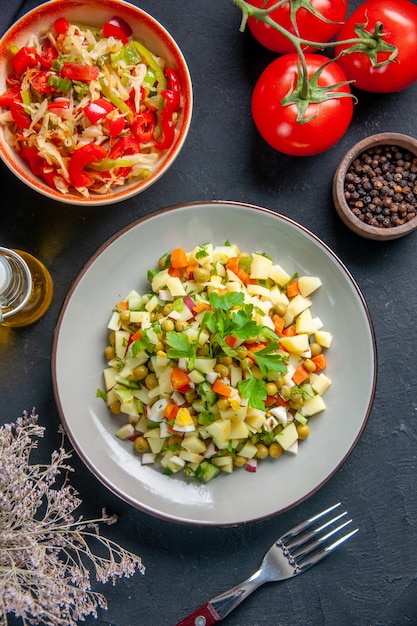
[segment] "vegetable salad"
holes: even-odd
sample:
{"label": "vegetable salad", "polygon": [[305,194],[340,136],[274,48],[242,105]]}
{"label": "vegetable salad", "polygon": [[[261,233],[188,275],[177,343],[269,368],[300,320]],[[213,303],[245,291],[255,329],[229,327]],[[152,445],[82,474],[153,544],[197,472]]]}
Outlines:
{"label": "vegetable salad", "polygon": [[105,194],[123,184],[148,177],[155,168],[164,152],[174,142],[181,97],[178,75],[141,43],[133,38],[130,26],[123,20],[115,16],[98,29],[72,24],[63,17],[56,20],[52,28],[41,38],[32,36],[25,47],[11,47],[13,73],[7,77],[7,89],[0,97],[0,122],[4,127],[6,141],[27,161],[34,174],[40,177],[51,187],[65,194],[74,188],[85,197],[95,194]]}
{"label": "vegetable salad", "polygon": [[207,482],[222,472],[231,473],[237,466],[255,472],[259,460],[279,457],[283,453],[297,453],[299,442],[309,436],[309,419],[326,408],[323,395],[331,383],[324,371],[327,365],[327,351],[332,341],[331,333],[325,330],[320,318],[313,316],[311,294],[322,285],[320,277],[291,275],[264,253],[242,253],[236,244],[227,242],[223,245],[202,244],[187,252],[182,248],[174,249],[159,260],[158,268],[147,273],[151,289],[143,295],[134,290],[115,306],[108,326],[109,343],[105,350],[107,366],[104,370],[105,389],[96,393],[104,399],[113,415],[123,415],[125,421],[118,429],[117,436],[132,441],[132,449],[140,454],[142,464],[159,463],[166,475],[182,471],[202,482]]}

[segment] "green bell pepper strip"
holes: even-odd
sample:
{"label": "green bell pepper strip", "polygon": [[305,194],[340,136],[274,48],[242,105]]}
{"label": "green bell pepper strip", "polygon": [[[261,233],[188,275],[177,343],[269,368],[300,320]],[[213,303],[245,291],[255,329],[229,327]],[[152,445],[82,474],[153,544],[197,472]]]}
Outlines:
{"label": "green bell pepper strip", "polygon": [[158,82],[158,91],[161,91],[166,88],[166,79],[162,68],[157,62],[151,52],[142,44],[134,40],[134,45],[136,49],[147,66],[151,68],[155,74],[156,78]]}
{"label": "green bell pepper strip", "polygon": [[129,105],[111,91],[106,84],[103,78],[101,76],[100,80],[100,84],[101,90],[104,96],[116,107],[124,113],[126,113],[130,124],[133,120],[133,113]]}

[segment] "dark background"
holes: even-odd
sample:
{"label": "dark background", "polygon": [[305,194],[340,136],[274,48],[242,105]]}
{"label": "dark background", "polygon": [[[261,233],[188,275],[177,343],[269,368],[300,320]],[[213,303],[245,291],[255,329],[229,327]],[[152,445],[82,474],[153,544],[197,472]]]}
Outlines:
{"label": "dark background", "polygon": [[[416,465],[417,451],[416,334],[416,234],[384,244],[359,238],[344,227],[335,213],[331,196],[332,177],[342,155],[358,140],[375,132],[398,131],[417,137],[417,84],[398,94],[382,95],[360,93],[351,127],[335,148],[312,158],[293,158],[272,151],[257,134],[250,115],[251,92],[259,74],[275,56],[259,47],[248,33],[239,33],[240,13],[230,0],[133,0],[162,23],[176,39],[187,60],[194,85],[194,111],[190,134],[180,155],[165,177],[143,194],[119,204],[90,209],[55,203],[28,189],[0,163],[1,210],[0,244],[26,250],[45,261],[56,285],[52,306],[44,317],[31,327],[12,330],[0,327],[0,423],[12,422],[24,411],[35,407],[47,432],[39,453],[45,460],[61,440],[57,432],[59,418],[51,387],[50,354],[54,327],[69,286],[92,254],[114,233],[136,219],[164,207],[189,201],[232,200],[260,205],[290,217],[312,231],[334,250],[352,273],[364,295],[374,323],[379,357],[378,384],[373,408],[362,438],[344,465],[320,491],[294,509],[269,520],[233,528],[203,528],[179,525],[155,519],[124,503],[102,486],[74,455],[71,462],[77,470],[71,479],[84,501],[81,511],[85,516],[98,516],[103,506],[120,516],[117,525],[105,529],[105,533],[142,557],[147,574],[97,588],[109,599],[109,609],[86,623],[119,626],[171,626],[206,600],[239,582],[256,568],[265,550],[286,528],[341,499],[362,531],[350,543],[308,573],[289,582],[261,588],[224,621],[231,626],[352,626],[417,624],[416,565],[417,535]],[[2,3],[0,19],[1,32],[39,1]],[[351,1],[349,13],[360,3]]]}

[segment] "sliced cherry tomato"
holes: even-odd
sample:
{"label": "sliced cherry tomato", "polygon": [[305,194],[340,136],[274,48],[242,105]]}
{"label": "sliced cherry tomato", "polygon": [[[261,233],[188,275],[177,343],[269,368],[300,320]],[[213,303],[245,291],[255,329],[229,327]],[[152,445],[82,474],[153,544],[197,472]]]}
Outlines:
{"label": "sliced cherry tomato", "polygon": [[87,117],[92,124],[96,124],[112,111],[115,109],[114,105],[109,101],[104,98],[98,98],[88,103],[84,108],[84,112]]}
{"label": "sliced cherry tomato", "polygon": [[154,113],[149,112],[145,112],[137,115],[131,127],[132,133],[137,140],[141,143],[146,143],[154,139],[154,133],[156,125],[156,117]]}
{"label": "sliced cherry tomato", "polygon": [[103,29],[103,33],[104,37],[113,37],[120,40],[125,44],[129,43],[128,42],[128,38],[132,33],[132,29],[126,21],[121,18],[117,16],[113,16],[109,21],[104,24]]}
{"label": "sliced cherry tomato", "polygon": [[71,80],[76,80],[87,83],[93,80],[98,80],[100,72],[99,68],[96,66],[91,66],[89,65],[65,62],[62,67],[61,72],[62,76]]}
{"label": "sliced cherry tomato", "polygon": [[31,84],[35,91],[41,94],[50,94],[55,92],[55,88],[49,85],[49,80],[52,73],[46,70],[38,72],[32,76],[31,80]]}
{"label": "sliced cherry tomato", "polygon": [[81,147],[75,150],[69,162],[68,170],[69,172],[71,183],[74,187],[88,187],[92,184],[92,180],[88,174],[84,172],[85,165],[102,160],[106,157],[107,153],[104,147],[92,142]]}
{"label": "sliced cherry tomato", "polygon": [[338,96],[339,93],[350,94],[349,84],[334,86],[339,83],[346,83],[346,77],[342,69],[333,61],[322,55],[310,54],[305,55],[309,79],[319,70],[321,71],[317,86],[326,88],[326,92],[334,97],[320,102],[311,102],[303,113],[301,122],[297,120],[300,111],[296,102],[283,105],[283,99],[293,93],[297,86],[299,67],[299,57],[296,53],[280,56],[267,67],[260,76],[252,94],[252,113],[255,124],[265,141],[275,149],[286,154],[297,156],[308,156],[320,153],[330,148],[343,136],[351,121],[353,113],[353,103],[350,95]]}
{"label": "sliced cherry tomato", "polygon": [[[292,0],[281,3],[279,7],[270,13],[269,17],[294,35],[295,31],[291,18],[291,13],[295,5],[299,5],[296,10],[295,17],[299,36],[304,39],[317,42],[329,42],[339,30],[346,16],[348,5],[348,0],[313,0],[297,3]],[[282,53],[295,52],[294,47],[290,40],[273,27],[260,20],[250,17],[248,21],[248,26],[254,37],[265,47],[275,52]],[[258,8],[266,9],[276,4],[276,0],[248,0],[250,4]],[[304,51],[315,52],[316,48],[303,46]]]}
{"label": "sliced cherry tomato", "polygon": [[23,108],[23,104],[21,100],[20,101],[16,99],[10,103],[10,110],[14,121],[17,126],[20,130],[23,130],[30,127],[31,123],[31,119],[29,115],[25,112]]}
{"label": "sliced cherry tomato", "polygon": [[1,94],[0,95],[0,106],[5,107],[10,107],[10,105],[13,101],[17,100],[21,101],[21,91],[20,86],[12,87]]}
{"label": "sliced cherry tomato", "polygon": [[[338,42],[360,36],[374,40],[372,45],[367,51],[365,45],[361,44],[359,49],[355,49],[355,45],[338,45],[335,49],[336,54],[344,53],[338,59],[338,63],[342,68],[348,78],[355,81],[355,86],[360,89],[371,92],[395,92],[406,88],[417,80],[417,64],[415,60],[415,52],[417,48],[417,6],[407,0],[368,0],[360,5],[352,14],[341,29],[337,38]],[[388,60],[392,52],[388,50],[384,51],[384,43],[396,47],[398,52],[394,59],[385,64],[379,65]],[[372,56],[376,64],[371,61]]]}
{"label": "sliced cherry tomato", "polygon": [[55,19],[54,25],[55,31],[59,34],[66,34],[70,26],[70,22],[63,17],[61,17],[56,20]]}
{"label": "sliced cherry tomato", "polygon": [[39,62],[37,50],[33,47],[24,46],[18,50],[12,60],[12,66],[14,71],[19,75],[23,74],[28,68],[34,67],[38,66]]}

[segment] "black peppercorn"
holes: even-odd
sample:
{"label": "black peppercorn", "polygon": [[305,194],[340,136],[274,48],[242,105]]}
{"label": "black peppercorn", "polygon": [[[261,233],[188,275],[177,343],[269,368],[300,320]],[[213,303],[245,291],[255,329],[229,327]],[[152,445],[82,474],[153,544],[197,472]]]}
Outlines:
{"label": "black peppercorn", "polygon": [[417,157],[406,151],[396,146],[385,145],[369,149],[358,156],[351,164],[346,175],[344,188],[346,201],[355,216],[369,225],[385,228],[401,225],[417,216],[417,185],[415,185],[417,168]]}

